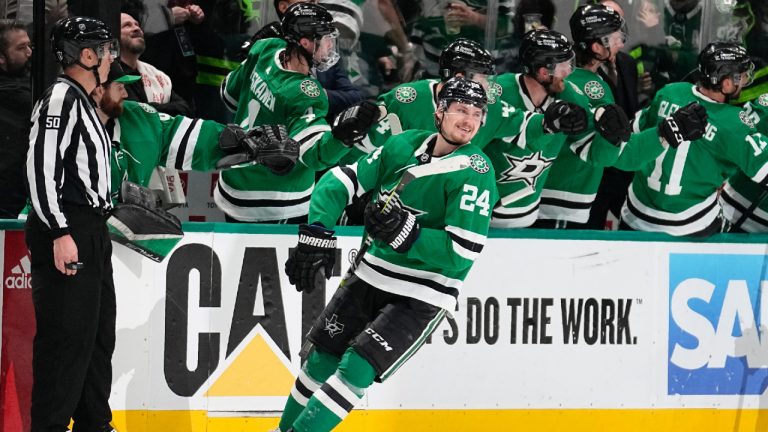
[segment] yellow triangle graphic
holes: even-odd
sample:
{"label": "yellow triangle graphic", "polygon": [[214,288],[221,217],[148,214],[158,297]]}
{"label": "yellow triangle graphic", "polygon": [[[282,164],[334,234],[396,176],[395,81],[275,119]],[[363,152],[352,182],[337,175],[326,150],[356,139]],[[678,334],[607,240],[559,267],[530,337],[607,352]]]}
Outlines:
{"label": "yellow triangle graphic", "polygon": [[261,334],[257,333],[252,340],[208,390],[205,396],[286,396],[290,390],[295,378],[274,353]]}

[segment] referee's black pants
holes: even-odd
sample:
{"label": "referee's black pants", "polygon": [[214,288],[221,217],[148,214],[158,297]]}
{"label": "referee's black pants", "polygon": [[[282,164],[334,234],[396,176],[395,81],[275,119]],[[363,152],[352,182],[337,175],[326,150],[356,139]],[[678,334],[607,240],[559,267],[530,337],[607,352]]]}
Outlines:
{"label": "referee's black pants", "polygon": [[111,262],[112,248],[107,229],[105,216],[88,207],[65,206],[64,210],[70,227],[71,234],[78,248],[78,258],[85,266],[73,276],[67,276],[56,270],[53,259],[53,240],[42,221],[31,211],[26,224],[26,241],[31,254],[32,290],[37,330],[33,347],[33,380],[31,415],[31,432],[62,432],[66,430],[72,418],[74,422],[73,432],[101,432],[112,419],[108,402],[112,379],[111,360],[115,344],[116,304]]}

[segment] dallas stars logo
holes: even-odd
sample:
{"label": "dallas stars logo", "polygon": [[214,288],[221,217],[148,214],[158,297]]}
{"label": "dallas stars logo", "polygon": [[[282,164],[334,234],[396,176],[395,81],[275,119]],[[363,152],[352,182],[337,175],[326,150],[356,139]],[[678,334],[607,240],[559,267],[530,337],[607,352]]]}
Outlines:
{"label": "dallas stars logo", "polygon": [[751,128],[755,128],[755,123],[748,113],[744,111],[740,111],[739,113],[739,117],[742,122],[746,125]]}
{"label": "dallas stars logo", "polygon": [[516,157],[505,153],[504,155],[511,167],[502,172],[499,182],[504,183],[510,183],[516,181],[523,181],[530,187],[535,188],[537,180],[544,170],[548,168],[556,158],[544,158],[540,151],[521,158]]}
{"label": "dallas stars logo", "polygon": [[766,94],[762,94],[757,100],[758,104],[762,106],[768,106],[768,93],[764,93]]}
{"label": "dallas stars logo", "polygon": [[407,86],[405,87],[401,87],[396,90],[395,96],[397,100],[403,103],[411,103],[416,99],[417,95],[417,91],[412,87]]}
{"label": "dallas stars logo", "polygon": [[605,91],[602,85],[597,81],[589,81],[584,85],[584,90],[587,96],[592,99],[601,99],[605,95]]}
{"label": "dallas stars logo", "polygon": [[470,167],[477,172],[483,174],[489,171],[490,167],[486,161],[481,155],[477,154],[473,154],[470,158]]}
{"label": "dallas stars logo", "polygon": [[488,98],[488,104],[494,104],[498,97],[499,99],[503,92],[503,89],[501,85],[497,83],[493,83],[491,87],[489,89],[487,94]]}
{"label": "dallas stars logo", "polygon": [[301,91],[310,97],[316,97],[320,96],[320,90],[317,84],[310,80],[305,80],[301,82],[300,87]]}
{"label": "dallas stars logo", "polygon": [[330,319],[326,318],[325,321],[325,326],[324,330],[328,332],[331,338],[343,332],[344,328],[344,324],[338,322],[337,315],[333,314]]}

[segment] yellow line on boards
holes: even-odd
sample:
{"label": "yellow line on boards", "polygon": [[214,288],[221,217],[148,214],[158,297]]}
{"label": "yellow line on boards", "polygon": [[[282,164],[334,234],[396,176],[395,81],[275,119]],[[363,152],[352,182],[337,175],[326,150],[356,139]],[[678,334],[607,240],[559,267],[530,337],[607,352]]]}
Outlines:
{"label": "yellow line on boards", "polygon": [[[471,432],[523,430],[533,432],[593,432],[597,431],[614,432],[678,432],[692,430],[699,432],[747,432],[768,431],[768,408],[759,410],[711,409],[660,409],[638,410],[614,409],[586,410],[582,409],[564,410],[356,410],[334,431],[343,432],[399,432],[408,431],[431,432]],[[278,417],[209,417],[205,411],[114,411],[114,427],[123,432],[265,432],[277,427]]]}

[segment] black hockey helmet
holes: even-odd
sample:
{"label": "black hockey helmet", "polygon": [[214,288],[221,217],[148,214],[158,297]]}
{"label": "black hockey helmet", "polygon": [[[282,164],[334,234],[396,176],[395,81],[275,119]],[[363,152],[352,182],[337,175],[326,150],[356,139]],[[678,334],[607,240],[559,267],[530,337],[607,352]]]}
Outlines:
{"label": "black hockey helmet", "polygon": [[617,11],[602,4],[586,4],[578,7],[570,17],[569,24],[573,41],[584,50],[593,41],[598,40],[617,31],[621,31],[626,34],[626,26],[624,20]]}
{"label": "black hockey helmet", "polygon": [[532,30],[525,34],[521,43],[519,51],[519,60],[521,65],[525,68],[525,72],[533,75],[541,67],[545,67],[552,72],[556,65],[570,60],[574,58],[573,46],[564,35],[558,32],[550,30]]}
{"label": "black hockey helmet", "polygon": [[451,102],[459,102],[475,106],[486,111],[488,101],[485,88],[478,82],[462,77],[454,77],[444,83],[438,94],[438,105],[445,110]]}
{"label": "black hockey helmet", "polygon": [[97,48],[107,44],[112,44],[108,49],[113,50],[113,56],[117,57],[117,44],[106,24],[100,20],[88,17],[69,17],[59,20],[54,26],[50,35],[50,41],[53,54],[62,67],[66,67],[79,61],[81,50],[88,48],[94,49],[101,56]]}
{"label": "black hockey helmet", "polygon": [[295,3],[286,10],[281,23],[284,39],[289,42],[298,43],[301,38],[307,38],[312,40],[316,40],[325,35],[333,34],[336,30],[333,18],[329,11],[322,6],[312,3]]}
{"label": "black hockey helmet", "polygon": [[495,75],[495,61],[490,52],[482,47],[479,43],[464,38],[460,38],[453,41],[442,50],[439,60],[439,73],[442,81],[446,81],[452,78],[458,73],[463,73],[466,75],[470,72],[478,73],[490,76]]}
{"label": "black hockey helmet", "polygon": [[744,47],[738,44],[730,42],[714,42],[707,45],[701,52],[698,59],[698,65],[701,76],[702,85],[707,88],[719,88],[719,85],[724,78],[731,77],[739,84],[739,78],[742,73],[748,73],[748,83],[743,83],[743,87],[751,84],[752,74],[754,70],[754,64]]}

